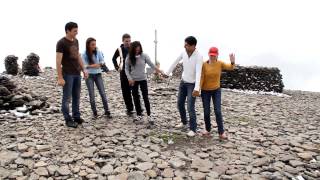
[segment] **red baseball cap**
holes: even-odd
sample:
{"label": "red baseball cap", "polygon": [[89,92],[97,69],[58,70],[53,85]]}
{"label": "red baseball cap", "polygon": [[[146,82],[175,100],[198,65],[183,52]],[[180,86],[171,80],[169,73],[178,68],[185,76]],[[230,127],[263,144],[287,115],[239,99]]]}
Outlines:
{"label": "red baseball cap", "polygon": [[214,47],[212,47],[209,49],[209,53],[207,53],[211,56],[218,56],[219,52],[218,48]]}

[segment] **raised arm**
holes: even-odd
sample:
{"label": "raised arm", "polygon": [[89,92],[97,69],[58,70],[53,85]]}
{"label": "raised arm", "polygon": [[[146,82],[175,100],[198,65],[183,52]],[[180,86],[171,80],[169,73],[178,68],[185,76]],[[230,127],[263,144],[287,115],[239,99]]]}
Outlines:
{"label": "raised arm", "polygon": [[235,66],[235,54],[231,53],[230,55],[229,53],[230,63],[231,64],[222,63],[222,69],[225,70],[233,70]]}

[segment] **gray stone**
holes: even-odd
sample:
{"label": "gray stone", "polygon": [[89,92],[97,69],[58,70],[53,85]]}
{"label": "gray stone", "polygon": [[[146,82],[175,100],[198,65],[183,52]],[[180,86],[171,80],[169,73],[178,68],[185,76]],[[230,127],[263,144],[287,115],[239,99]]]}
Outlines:
{"label": "gray stone", "polygon": [[40,176],[48,176],[49,175],[48,170],[44,167],[40,167],[34,170],[34,172]]}
{"label": "gray stone", "polygon": [[108,164],[102,167],[104,168],[101,169],[101,173],[105,175],[111,175],[113,172],[113,166],[112,166]]}
{"label": "gray stone", "polygon": [[140,163],[136,166],[137,168],[138,169],[142,171],[144,171],[152,169],[154,165],[154,163],[146,162],[142,162],[144,163]]}
{"label": "gray stone", "polygon": [[162,176],[166,178],[173,178],[174,177],[174,173],[173,169],[169,168],[168,168],[164,169],[164,171],[162,172]]}
{"label": "gray stone", "polygon": [[138,161],[147,162],[152,162],[151,158],[145,153],[141,151],[137,152],[136,153],[136,154]]}
{"label": "gray stone", "polygon": [[178,158],[174,158],[170,159],[169,163],[171,167],[175,168],[176,169],[184,167],[186,164],[186,163]]}
{"label": "gray stone", "polygon": [[68,166],[64,165],[66,166],[62,166],[57,169],[57,171],[60,175],[64,176],[72,174],[71,173],[71,172]]}
{"label": "gray stone", "polygon": [[5,166],[13,162],[19,157],[19,153],[18,153],[11,151],[1,151],[0,154],[0,164],[1,166]]}

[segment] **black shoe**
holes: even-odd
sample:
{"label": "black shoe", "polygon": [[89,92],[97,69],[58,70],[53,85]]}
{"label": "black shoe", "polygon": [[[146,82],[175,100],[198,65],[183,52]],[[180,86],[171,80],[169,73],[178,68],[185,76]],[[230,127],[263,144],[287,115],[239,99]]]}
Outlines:
{"label": "black shoe", "polygon": [[132,109],[131,111],[127,110],[126,113],[128,116],[132,116],[134,113],[134,111]]}
{"label": "black shoe", "polygon": [[110,112],[108,111],[106,112],[105,112],[104,116],[106,116],[108,118],[112,118],[112,116]]}
{"label": "black shoe", "polygon": [[97,112],[94,112],[93,115],[92,119],[97,119],[98,117],[98,116]]}
{"label": "black shoe", "polygon": [[71,120],[66,120],[66,126],[68,127],[77,128],[78,124],[78,123]]}
{"label": "black shoe", "polygon": [[74,118],[74,121],[79,124],[81,124],[85,121],[81,118]]}

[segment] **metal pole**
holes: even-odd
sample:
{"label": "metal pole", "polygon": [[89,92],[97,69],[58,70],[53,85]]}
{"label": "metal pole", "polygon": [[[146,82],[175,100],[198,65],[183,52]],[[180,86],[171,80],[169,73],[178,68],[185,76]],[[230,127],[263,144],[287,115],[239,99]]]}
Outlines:
{"label": "metal pole", "polygon": [[157,42],[158,44],[157,37],[157,30],[155,30],[155,41],[154,39],[155,47],[155,65],[159,64],[158,63],[157,58]]}

